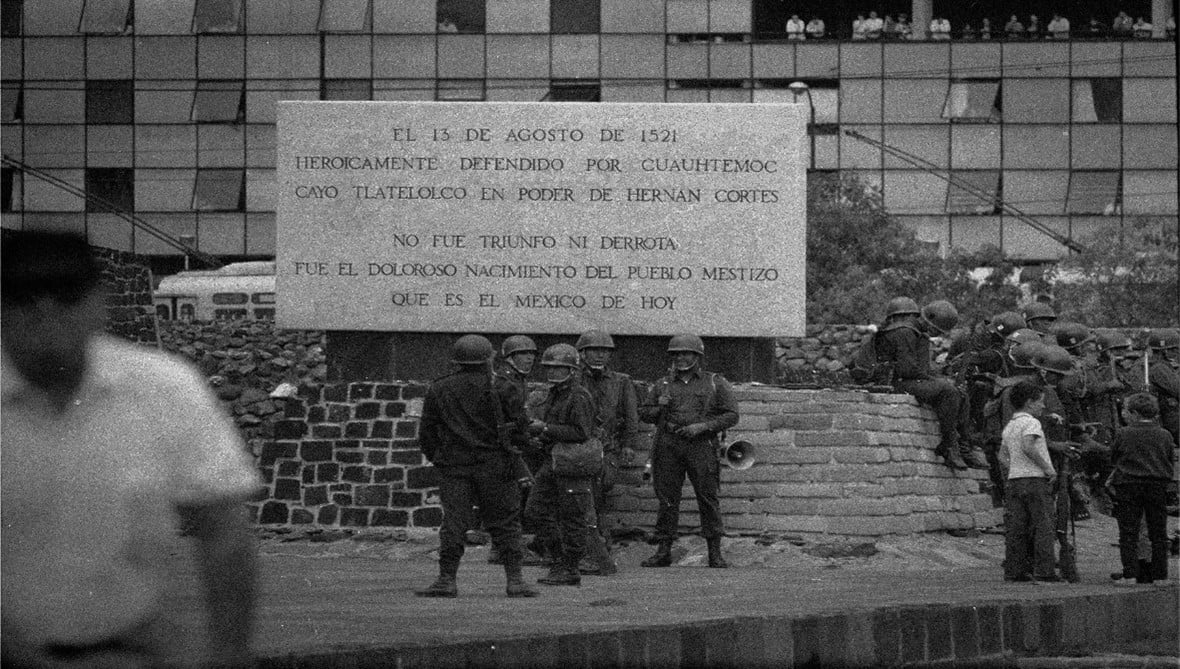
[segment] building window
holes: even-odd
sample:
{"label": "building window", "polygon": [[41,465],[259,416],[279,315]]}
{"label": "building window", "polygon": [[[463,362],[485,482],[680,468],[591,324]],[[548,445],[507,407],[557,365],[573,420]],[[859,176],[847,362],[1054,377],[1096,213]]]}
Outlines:
{"label": "building window", "polygon": [[335,100],[339,101],[358,100],[368,101],[372,99],[372,81],[368,79],[326,79],[321,82],[320,100]]}
{"label": "building window", "polygon": [[78,32],[90,34],[122,34],[132,25],[133,15],[132,4],[130,0],[85,0]]}
{"label": "building window", "polygon": [[321,0],[318,29],[323,32],[360,32],[367,31],[371,25],[371,0]]}
{"label": "building window", "polygon": [[14,211],[13,205],[14,199],[15,186],[17,182],[16,170],[12,168],[0,168],[0,211],[7,213]]}
{"label": "building window", "polygon": [[132,212],[134,205],[134,170],[130,168],[88,168],[85,172],[86,208],[87,212],[108,212],[113,208],[122,212]]}
{"label": "building window", "polygon": [[954,122],[997,122],[1001,120],[1001,107],[1000,84],[999,80],[958,80],[950,83],[941,116]]}
{"label": "building window", "polygon": [[601,88],[599,80],[551,80],[549,91],[541,101],[560,102],[599,102],[601,98]]}
{"label": "building window", "polygon": [[3,0],[0,3],[0,35],[7,37],[21,36],[22,31],[23,7],[23,0]]}
{"label": "building window", "polygon": [[1121,213],[1121,173],[1117,171],[1077,170],[1071,172],[1067,200],[1067,212],[1073,214],[1088,214],[1117,215]]}
{"label": "building window", "polygon": [[484,101],[486,97],[485,81],[481,79],[454,79],[450,80],[438,80],[436,91],[436,101]]}
{"label": "building window", "polygon": [[948,185],[946,204],[946,213],[963,214],[986,215],[997,213],[1002,196],[1002,183],[1000,170],[954,170],[950,172],[951,181]]}
{"label": "building window", "polygon": [[0,89],[0,105],[2,105],[2,111],[0,111],[0,121],[7,122],[19,121],[23,119],[23,88],[18,85],[7,85]]}
{"label": "building window", "polygon": [[486,15],[485,0],[438,0],[436,17],[437,23],[437,32],[442,33],[485,33]]}
{"label": "building window", "polygon": [[192,201],[192,209],[202,211],[245,211],[245,171],[238,169],[213,169],[205,168],[197,171]]}
{"label": "building window", "polygon": [[600,0],[551,0],[550,9],[551,33],[556,34],[595,34],[600,32]]}
{"label": "building window", "polygon": [[244,82],[240,80],[200,80],[197,84],[190,120],[198,122],[220,122],[239,123],[243,121],[245,116],[245,91]]}
{"label": "building window", "polygon": [[86,122],[90,124],[132,124],[134,115],[134,86],[132,80],[87,80],[85,89],[86,113]]}
{"label": "building window", "polygon": [[1122,81],[1118,78],[1090,78],[1088,79],[1075,79],[1072,83],[1072,121],[1082,123],[1119,123],[1122,119]]}
{"label": "building window", "polygon": [[241,0],[196,0],[194,14],[194,33],[232,33],[240,31],[242,8]]}

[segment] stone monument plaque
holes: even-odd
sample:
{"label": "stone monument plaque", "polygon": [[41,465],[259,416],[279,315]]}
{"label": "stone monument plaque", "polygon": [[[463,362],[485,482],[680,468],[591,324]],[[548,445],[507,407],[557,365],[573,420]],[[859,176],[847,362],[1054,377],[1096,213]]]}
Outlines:
{"label": "stone monument plaque", "polygon": [[618,335],[665,335],[682,331],[733,337],[801,336],[805,326],[806,105],[770,104],[316,102],[280,102],[278,114],[277,325],[286,328],[404,332],[484,332],[575,333],[597,327]]}

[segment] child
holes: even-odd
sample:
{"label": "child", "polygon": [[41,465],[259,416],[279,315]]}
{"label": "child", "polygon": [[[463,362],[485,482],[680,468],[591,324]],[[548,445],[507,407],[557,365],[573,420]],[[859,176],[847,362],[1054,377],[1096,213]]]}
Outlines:
{"label": "child", "polygon": [[1051,462],[1042,426],[1036,416],[1044,410],[1044,389],[1032,381],[1022,381],[1010,390],[1010,399],[1015,412],[1003,431],[998,459],[1008,473],[1005,500],[1005,543],[1004,580],[1009,581],[1060,581],[1055,571],[1054,540],[1054,505],[1051,489],[1056,470]]}
{"label": "child", "polygon": [[[1127,426],[1118,430],[1111,448],[1113,470],[1107,483],[1115,503],[1114,514],[1118,523],[1120,556],[1124,578],[1114,581],[1118,585],[1128,585],[1132,583],[1148,583],[1167,580],[1166,487],[1174,472],[1174,451],[1170,434],[1157,424],[1158,403],[1149,393],[1137,393],[1125,399],[1123,413]],[[1141,519],[1146,521],[1148,537],[1151,544],[1151,559],[1149,568],[1138,560],[1137,547]]]}

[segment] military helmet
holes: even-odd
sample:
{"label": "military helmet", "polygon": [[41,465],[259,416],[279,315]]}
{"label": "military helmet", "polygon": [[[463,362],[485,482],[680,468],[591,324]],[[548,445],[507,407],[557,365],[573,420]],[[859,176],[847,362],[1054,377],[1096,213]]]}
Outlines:
{"label": "military helmet", "polygon": [[937,330],[940,334],[944,334],[951,330],[958,323],[959,317],[956,309],[949,301],[943,300],[937,300],[926,305],[922,308],[921,313],[922,318]]}
{"label": "military helmet", "polygon": [[527,352],[537,353],[537,347],[534,341],[529,337],[525,335],[511,335],[502,342],[501,349],[501,355],[505,358],[516,353]]}
{"label": "military helmet", "polygon": [[1027,328],[1023,315],[1010,310],[993,316],[989,321],[988,326],[988,330],[1003,337],[1007,337],[1018,330]]}
{"label": "military helmet", "polygon": [[1161,350],[1165,349],[1180,348],[1180,330],[1172,329],[1156,329],[1148,332],[1146,339],[1148,347]]}
{"label": "military helmet", "polygon": [[1046,344],[1037,348],[1033,353],[1031,360],[1032,366],[1044,371],[1053,372],[1064,375],[1070,375],[1075,372],[1073,360],[1069,352],[1059,346]]}
{"label": "military helmet", "polygon": [[1034,368],[1033,359],[1045,345],[1039,340],[1026,340],[1012,347],[1008,354],[1009,358],[1016,368],[1030,369]]}
{"label": "military helmet", "polygon": [[1037,301],[1031,303],[1024,307],[1023,312],[1023,316],[1026,322],[1036,319],[1043,319],[1056,320],[1057,316],[1052,307],[1045,303]]}
{"label": "military helmet", "polygon": [[1105,329],[1098,332],[1096,337],[1098,349],[1103,352],[1115,349],[1130,349],[1132,346],[1132,341],[1128,336],[1116,330]]}
{"label": "military helmet", "polygon": [[684,351],[693,352],[703,356],[704,354],[704,345],[702,339],[698,336],[694,334],[679,334],[671,337],[667,349],[667,353],[672,353]]}
{"label": "military helmet", "polygon": [[568,367],[575,370],[579,364],[579,355],[576,349],[571,345],[564,343],[559,343],[548,347],[544,352],[541,359],[541,366],[557,366]]}
{"label": "military helmet", "polygon": [[481,335],[471,334],[462,336],[452,345],[452,362],[461,365],[474,365],[487,363],[494,356],[494,348],[489,340]]}
{"label": "military helmet", "polygon": [[917,315],[921,312],[917,304],[913,299],[905,296],[893,298],[887,303],[886,310],[886,318],[891,317],[896,315],[909,314]]}
{"label": "military helmet", "polygon": [[1021,328],[1008,335],[1007,339],[1015,345],[1019,345],[1031,341],[1040,343],[1043,341],[1040,333],[1029,328]]}
{"label": "military helmet", "polygon": [[1074,322],[1059,322],[1055,323],[1052,329],[1057,345],[1068,350],[1076,348],[1089,341],[1094,339],[1093,331],[1088,327],[1083,324]]}
{"label": "military helmet", "polygon": [[578,351],[588,348],[599,348],[614,349],[615,347],[612,336],[601,330],[590,330],[583,333],[579,338],[575,346]]}

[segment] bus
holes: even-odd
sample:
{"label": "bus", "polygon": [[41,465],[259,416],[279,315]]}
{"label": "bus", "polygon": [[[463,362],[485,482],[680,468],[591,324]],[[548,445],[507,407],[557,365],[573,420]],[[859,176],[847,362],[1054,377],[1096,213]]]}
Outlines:
{"label": "bus", "polygon": [[157,318],[165,320],[214,320],[237,319],[273,320],[275,316],[275,261],[251,261],[230,264],[217,270],[200,270],[184,271],[162,278],[152,295]]}

